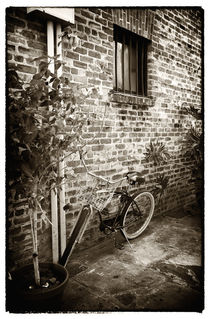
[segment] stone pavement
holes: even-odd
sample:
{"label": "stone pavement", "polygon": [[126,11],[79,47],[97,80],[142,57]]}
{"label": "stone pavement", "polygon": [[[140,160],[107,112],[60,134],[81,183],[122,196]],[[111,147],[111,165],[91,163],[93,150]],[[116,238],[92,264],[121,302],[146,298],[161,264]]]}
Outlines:
{"label": "stone pavement", "polygon": [[145,232],[138,238],[131,242],[131,248],[126,242],[124,250],[119,250],[114,247],[113,239],[108,239],[100,245],[78,253],[74,252],[69,261],[67,268],[70,274],[70,279],[64,293],[62,305],[59,310],[61,312],[79,312],[92,311],[96,312],[123,311],[192,311],[200,312],[203,308],[203,280],[202,257],[202,223],[199,212],[193,211],[153,218]]}

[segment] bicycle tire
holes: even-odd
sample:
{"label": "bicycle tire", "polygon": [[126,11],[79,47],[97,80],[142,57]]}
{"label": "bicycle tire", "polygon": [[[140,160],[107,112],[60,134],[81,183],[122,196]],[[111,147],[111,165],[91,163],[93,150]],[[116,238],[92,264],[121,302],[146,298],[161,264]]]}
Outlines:
{"label": "bicycle tire", "polygon": [[[122,230],[125,236],[129,239],[133,239],[138,237],[147,227],[150,222],[154,212],[154,199],[153,195],[149,192],[144,191],[146,192],[138,192],[133,195],[127,202],[122,212],[122,217],[121,222]],[[147,199],[147,203],[145,203],[148,206],[143,207],[144,203],[143,198],[144,199]]]}

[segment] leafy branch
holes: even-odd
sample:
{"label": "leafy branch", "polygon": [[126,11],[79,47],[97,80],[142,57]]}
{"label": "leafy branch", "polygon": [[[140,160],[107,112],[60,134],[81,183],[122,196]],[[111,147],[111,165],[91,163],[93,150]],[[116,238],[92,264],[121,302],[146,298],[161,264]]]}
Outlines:
{"label": "leafy branch", "polygon": [[152,142],[152,140],[149,145],[149,146],[146,147],[146,152],[144,153],[145,157],[145,158],[148,162],[152,161],[156,167],[158,165],[167,163],[167,162],[171,157],[165,146],[166,145],[162,142],[157,141]]}
{"label": "leafy branch", "polygon": [[182,111],[186,114],[188,114],[192,116],[196,119],[198,120],[202,120],[202,112],[193,106],[192,105],[189,107],[185,107],[185,105],[182,109]]}

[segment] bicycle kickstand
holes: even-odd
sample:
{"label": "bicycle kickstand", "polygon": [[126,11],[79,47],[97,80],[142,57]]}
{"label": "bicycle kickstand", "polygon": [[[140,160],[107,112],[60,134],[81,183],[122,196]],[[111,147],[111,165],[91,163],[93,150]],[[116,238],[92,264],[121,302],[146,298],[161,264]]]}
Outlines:
{"label": "bicycle kickstand", "polygon": [[123,243],[120,243],[119,240],[118,242],[116,237],[118,232],[116,229],[114,232],[114,242],[115,248],[122,250],[125,248]]}
{"label": "bicycle kickstand", "polygon": [[134,250],[127,237],[124,231],[123,230],[122,228],[121,230],[123,234],[131,249],[134,251]]}

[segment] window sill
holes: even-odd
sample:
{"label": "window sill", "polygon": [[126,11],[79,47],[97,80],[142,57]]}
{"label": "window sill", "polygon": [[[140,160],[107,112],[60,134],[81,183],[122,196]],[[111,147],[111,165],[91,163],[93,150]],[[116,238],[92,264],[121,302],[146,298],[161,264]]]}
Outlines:
{"label": "window sill", "polygon": [[121,103],[137,105],[144,107],[152,107],[154,104],[154,99],[151,97],[146,97],[136,96],[124,93],[114,92],[112,96],[112,102]]}

